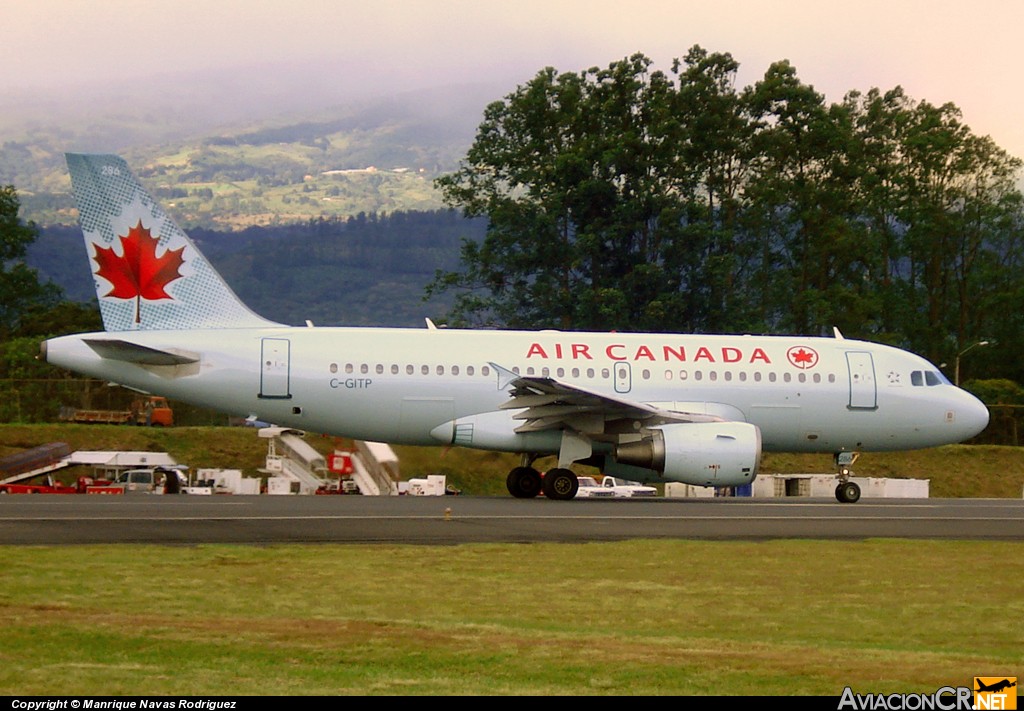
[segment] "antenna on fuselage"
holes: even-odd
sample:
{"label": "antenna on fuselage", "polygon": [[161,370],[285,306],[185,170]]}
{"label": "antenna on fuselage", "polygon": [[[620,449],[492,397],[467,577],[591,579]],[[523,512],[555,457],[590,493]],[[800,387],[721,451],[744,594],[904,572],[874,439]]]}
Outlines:
{"label": "antenna on fuselage", "polygon": [[836,340],[844,340],[844,337],[838,328],[838,327],[834,326],[833,328],[834,336]]}

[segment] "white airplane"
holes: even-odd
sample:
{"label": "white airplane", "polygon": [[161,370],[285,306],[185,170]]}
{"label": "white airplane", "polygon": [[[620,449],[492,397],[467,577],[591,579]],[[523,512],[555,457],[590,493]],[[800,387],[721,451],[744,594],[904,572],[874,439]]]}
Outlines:
{"label": "white airplane", "polygon": [[[819,452],[836,455],[838,500],[851,503],[861,496],[848,468],[858,452],[923,448],[962,441],[979,433],[988,423],[988,410],[977,398],[954,386],[926,359],[886,345],[836,338],[436,329],[344,328],[292,327],[268,321],[249,310],[117,156],[68,154],[67,159],[106,331],[55,338],[43,344],[44,357],[55,365],[142,391],[280,425],[340,436],[398,444],[457,446],[520,453],[523,462],[506,476],[509,492],[518,497],[574,498],[579,484],[571,463],[595,465],[608,475],[649,483],[678,482],[718,487],[748,485],[756,476],[762,451]],[[557,454],[557,465],[543,476],[532,466],[539,457]]]}

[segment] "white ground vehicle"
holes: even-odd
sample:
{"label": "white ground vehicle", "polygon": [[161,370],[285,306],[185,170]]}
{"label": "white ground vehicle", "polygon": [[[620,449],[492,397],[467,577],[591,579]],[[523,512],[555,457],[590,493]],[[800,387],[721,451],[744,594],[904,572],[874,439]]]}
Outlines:
{"label": "white ground vehicle", "polygon": [[579,488],[576,497],[607,498],[611,498],[615,495],[613,491],[598,484],[596,480],[592,477],[586,476],[578,476]]}
{"label": "white ground vehicle", "polygon": [[[112,486],[124,488],[124,493],[179,493],[181,487],[187,485],[187,481],[184,475],[179,469],[171,467],[153,467],[127,470],[119,473],[112,483]],[[177,480],[177,486],[172,483],[168,486],[170,476]]]}
{"label": "white ground vehicle", "polygon": [[629,498],[636,497],[650,497],[657,496],[657,491],[656,487],[643,485],[635,482],[609,476],[605,476],[602,482],[602,487],[611,491],[615,497]]}

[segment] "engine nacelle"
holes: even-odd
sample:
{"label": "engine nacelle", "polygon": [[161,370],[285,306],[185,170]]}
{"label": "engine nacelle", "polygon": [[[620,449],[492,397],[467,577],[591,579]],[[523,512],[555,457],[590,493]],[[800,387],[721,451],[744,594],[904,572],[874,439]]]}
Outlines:
{"label": "engine nacelle", "polygon": [[702,486],[736,486],[752,483],[760,464],[761,448],[760,430],[753,424],[742,422],[712,422],[662,425],[650,428],[650,434],[638,441],[617,445],[614,458],[620,463],[656,471],[666,480]]}
{"label": "engine nacelle", "polygon": [[431,432],[432,438],[441,443],[480,449],[508,452],[558,453],[561,445],[562,434],[560,430],[520,433],[513,431],[523,423],[512,418],[516,411],[504,410],[481,413],[464,417],[438,425]]}

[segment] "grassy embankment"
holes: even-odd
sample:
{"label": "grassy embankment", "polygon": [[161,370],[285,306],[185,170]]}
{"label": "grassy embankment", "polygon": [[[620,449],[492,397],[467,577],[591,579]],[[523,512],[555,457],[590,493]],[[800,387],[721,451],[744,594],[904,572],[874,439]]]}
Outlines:
{"label": "grassy embankment", "polygon": [[[54,441],[66,442],[74,449],[167,451],[179,462],[194,467],[242,469],[246,474],[255,475],[264,462],[267,442],[252,429],[220,427],[142,428],[136,426],[54,425],[0,425],[0,456]],[[859,476],[868,476],[929,479],[931,496],[939,497],[1021,498],[1024,488],[1024,448],[977,445],[957,445],[934,449],[909,452],[863,454],[854,469]],[[459,449],[396,447],[403,478],[445,473],[449,482],[468,494],[489,495],[505,494],[504,476],[518,461],[517,456]],[[832,469],[831,457],[824,455],[766,454],[762,463],[762,473],[829,473]],[[307,440],[324,453],[331,452],[337,440],[310,434]]]}

